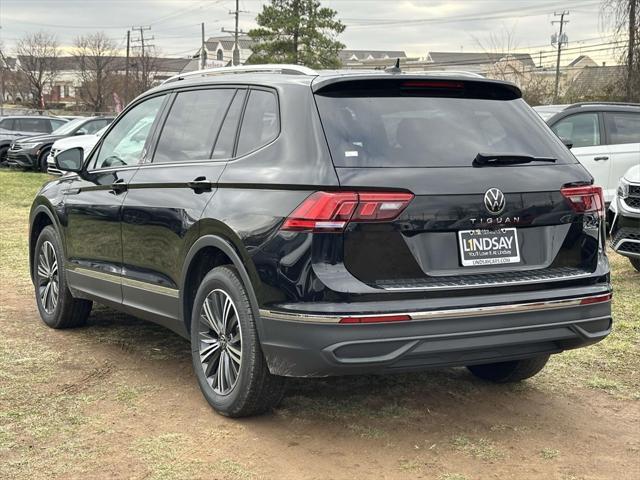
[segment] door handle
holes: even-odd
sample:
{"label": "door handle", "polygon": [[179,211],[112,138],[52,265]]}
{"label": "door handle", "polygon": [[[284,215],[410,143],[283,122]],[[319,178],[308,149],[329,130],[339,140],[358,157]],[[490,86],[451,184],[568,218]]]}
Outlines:
{"label": "door handle", "polygon": [[120,178],[113,183],[111,184],[111,188],[114,193],[117,194],[121,193],[127,190],[128,186],[127,183],[125,183],[124,179]]}
{"label": "door handle", "polygon": [[200,176],[189,182],[187,184],[189,188],[193,189],[196,193],[200,193],[206,191],[211,191],[211,183],[204,176]]}
{"label": "door handle", "polygon": [[609,157],[607,156],[597,156],[599,157],[594,157],[594,161],[605,161],[609,160]]}

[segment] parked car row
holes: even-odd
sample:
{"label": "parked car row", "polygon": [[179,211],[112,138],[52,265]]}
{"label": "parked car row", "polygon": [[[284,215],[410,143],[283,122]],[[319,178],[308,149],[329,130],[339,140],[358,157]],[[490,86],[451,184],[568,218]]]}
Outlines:
{"label": "parked car row", "polygon": [[99,116],[93,117],[80,117],[72,119],[42,116],[15,116],[0,119],[0,162],[19,167],[43,171],[47,171],[47,159],[55,142],[59,140],[77,136],[92,135],[112,122],[114,117]]}
{"label": "parked car row", "polygon": [[619,181],[629,169],[640,164],[640,105],[602,102],[591,102],[568,105],[555,105],[534,107],[556,135],[560,137],[570,147],[573,154],[594,178],[596,184],[603,188],[605,202],[609,205],[615,198]]}

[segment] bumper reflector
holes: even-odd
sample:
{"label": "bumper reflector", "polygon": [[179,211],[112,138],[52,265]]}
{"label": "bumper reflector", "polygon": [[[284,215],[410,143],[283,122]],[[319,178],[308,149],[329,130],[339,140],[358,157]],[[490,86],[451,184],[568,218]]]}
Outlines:
{"label": "bumper reflector", "polygon": [[584,298],[581,300],[580,304],[583,305],[598,303],[610,301],[612,298],[612,294],[610,293],[608,294],[602,295]]}
{"label": "bumper reflector", "polygon": [[340,319],[339,323],[349,324],[358,323],[379,323],[392,322],[407,321],[411,320],[411,315],[388,315],[386,316],[379,316],[357,317],[345,317]]}

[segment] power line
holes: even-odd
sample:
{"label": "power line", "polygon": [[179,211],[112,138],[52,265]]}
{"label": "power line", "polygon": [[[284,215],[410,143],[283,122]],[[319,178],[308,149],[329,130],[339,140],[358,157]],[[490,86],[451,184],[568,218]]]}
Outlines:
{"label": "power line", "polygon": [[[528,7],[513,8],[505,9],[485,14],[470,14],[454,16],[430,18],[423,18],[410,20],[406,19],[382,19],[378,20],[370,19],[357,19],[341,18],[351,29],[366,28],[384,26],[401,25],[405,26],[409,25],[450,23],[483,20],[490,20],[508,18],[515,14],[520,18],[523,17],[543,15],[548,14],[550,8],[566,5],[569,1],[565,0],[564,2],[558,2],[550,3]],[[579,2],[581,7],[599,4],[602,2],[593,0],[588,2],[583,1]],[[359,22],[367,22],[359,25],[348,24],[361,21]]]}

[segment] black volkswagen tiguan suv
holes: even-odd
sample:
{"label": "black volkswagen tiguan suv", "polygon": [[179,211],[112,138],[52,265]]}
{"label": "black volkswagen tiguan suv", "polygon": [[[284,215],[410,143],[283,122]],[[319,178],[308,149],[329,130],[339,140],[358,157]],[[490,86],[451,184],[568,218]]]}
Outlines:
{"label": "black volkswagen tiguan suv", "polygon": [[57,167],[71,173],[46,184],[36,196],[30,216],[30,261],[39,312],[47,326],[65,328],[84,324],[95,301],[158,323],[191,340],[194,371],[205,398],[219,412],[232,417],[263,413],[282,398],[284,377],[308,377],[421,370],[433,366],[467,366],[474,375],[496,382],[518,381],[536,375],[551,354],[597,342],[611,331],[611,290],[605,246],[602,193],[587,172],[523,99],[517,86],[470,75],[319,72],[296,66],[258,66],[197,72],[173,78],[138,98],[114,121],[91,152],[72,149],[57,155]]}

